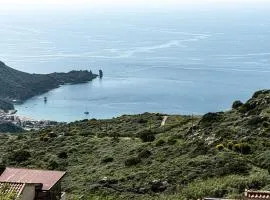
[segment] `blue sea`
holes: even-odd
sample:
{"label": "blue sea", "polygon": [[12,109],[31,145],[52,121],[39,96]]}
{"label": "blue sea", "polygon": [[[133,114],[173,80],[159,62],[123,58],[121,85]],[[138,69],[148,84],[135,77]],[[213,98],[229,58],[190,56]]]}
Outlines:
{"label": "blue sea", "polygon": [[[153,12],[108,12],[52,13],[0,14],[0,59],[9,66],[25,72],[36,73],[65,72],[72,70],[91,70],[97,74],[99,69],[104,70],[104,77],[85,84],[73,85],[64,85],[47,93],[28,100],[21,105],[15,105],[19,115],[30,117],[36,119],[45,119],[63,121],[71,121],[89,118],[111,118],[126,114],[133,114],[147,112],[157,112],[171,114],[203,114],[208,112],[223,111],[230,109],[232,102],[237,99],[245,101],[257,90],[270,87],[270,9],[251,8],[247,9],[241,8],[233,10],[226,9],[180,10]],[[48,102],[44,103],[43,99],[46,95]],[[89,115],[84,115],[85,111],[89,111]]]}

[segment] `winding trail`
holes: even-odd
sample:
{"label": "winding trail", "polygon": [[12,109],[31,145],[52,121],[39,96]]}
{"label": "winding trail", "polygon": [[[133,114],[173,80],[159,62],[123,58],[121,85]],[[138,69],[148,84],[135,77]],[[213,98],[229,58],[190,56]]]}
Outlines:
{"label": "winding trail", "polygon": [[163,119],[161,123],[161,127],[165,126],[166,122],[168,118],[168,116],[163,116]]}

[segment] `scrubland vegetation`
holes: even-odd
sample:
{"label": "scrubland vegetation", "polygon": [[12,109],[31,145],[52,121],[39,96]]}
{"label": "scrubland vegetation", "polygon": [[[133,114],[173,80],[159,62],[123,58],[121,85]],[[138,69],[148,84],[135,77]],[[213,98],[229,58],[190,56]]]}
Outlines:
{"label": "scrubland vegetation", "polygon": [[232,198],[241,196],[245,189],[270,189],[270,178],[269,174],[270,164],[270,91],[257,91],[250,100],[245,103],[238,101],[234,102],[231,110],[224,112],[206,114],[202,116],[184,116],[170,115],[164,127],[161,124],[164,114],[148,113],[132,116],[126,115],[108,120],[85,120],[38,131],[16,134],[0,134],[0,161],[2,165],[59,170],[67,170],[67,175],[63,181],[63,187],[71,199],[82,197],[81,199],[157,199],[165,200],[196,199],[209,196],[214,197],[228,197]]}

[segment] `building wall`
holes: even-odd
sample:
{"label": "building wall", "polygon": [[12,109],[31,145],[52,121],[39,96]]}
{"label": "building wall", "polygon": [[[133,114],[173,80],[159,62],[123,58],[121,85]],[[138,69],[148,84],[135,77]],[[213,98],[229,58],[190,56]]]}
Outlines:
{"label": "building wall", "polygon": [[23,191],[22,192],[21,196],[21,200],[34,200],[35,198],[35,185],[33,184],[29,185],[31,184],[26,184],[26,185]]}
{"label": "building wall", "polygon": [[53,186],[50,191],[51,200],[57,200],[61,199],[61,182],[59,182]]}

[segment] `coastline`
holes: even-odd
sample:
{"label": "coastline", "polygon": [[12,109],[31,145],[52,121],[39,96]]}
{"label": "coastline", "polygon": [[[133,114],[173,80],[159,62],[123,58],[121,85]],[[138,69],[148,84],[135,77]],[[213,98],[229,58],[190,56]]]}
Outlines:
{"label": "coastline", "polygon": [[0,109],[0,122],[5,123],[11,123],[25,130],[26,131],[34,130],[38,130],[44,128],[46,128],[54,126],[61,124],[66,124],[63,122],[59,122],[48,120],[36,120],[26,116],[22,116],[18,115],[16,110],[10,110],[9,112],[5,112],[5,111]]}
{"label": "coastline", "polygon": [[0,109],[7,111],[14,109],[14,103],[22,103],[28,99],[35,96],[43,94],[51,90],[59,87],[64,84],[74,84],[85,83],[96,79],[100,75],[95,74],[88,70],[73,70],[66,73],[62,72],[57,72],[46,74],[32,74],[16,70],[8,66],[4,63],[0,61],[0,92],[1,90],[0,99]]}

